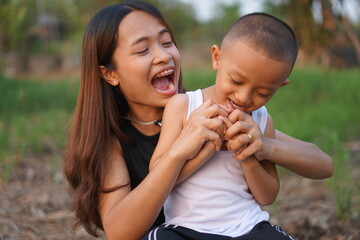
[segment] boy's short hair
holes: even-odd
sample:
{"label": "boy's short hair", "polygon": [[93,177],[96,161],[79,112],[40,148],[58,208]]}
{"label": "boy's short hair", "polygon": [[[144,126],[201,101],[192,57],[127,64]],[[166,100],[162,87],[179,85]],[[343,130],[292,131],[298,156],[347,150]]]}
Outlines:
{"label": "boy's short hair", "polygon": [[288,24],[277,18],[265,13],[259,12],[254,12],[240,17],[233,25],[226,35],[224,39],[239,40],[243,40],[255,48],[264,52],[264,54],[273,59],[284,62],[289,62],[293,66],[296,60],[298,52],[298,43],[295,34]]}

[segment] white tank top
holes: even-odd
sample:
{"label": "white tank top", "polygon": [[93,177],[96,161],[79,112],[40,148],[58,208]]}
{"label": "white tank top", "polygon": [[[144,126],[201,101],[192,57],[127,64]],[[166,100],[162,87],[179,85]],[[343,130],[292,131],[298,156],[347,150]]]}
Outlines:
{"label": "white tank top", "polygon": [[[185,181],[175,187],[167,199],[164,208],[166,223],[186,227],[201,232],[231,236],[232,237],[240,236],[247,233],[258,223],[269,219],[269,214],[261,209],[259,205],[250,193],[240,164],[234,157],[233,152],[229,151],[219,151],[214,154],[213,157]],[[187,92],[189,98],[188,115],[203,103],[203,98],[201,89],[193,92]],[[267,111],[264,106],[252,113],[252,117],[259,125],[261,131],[264,132],[267,120]]]}

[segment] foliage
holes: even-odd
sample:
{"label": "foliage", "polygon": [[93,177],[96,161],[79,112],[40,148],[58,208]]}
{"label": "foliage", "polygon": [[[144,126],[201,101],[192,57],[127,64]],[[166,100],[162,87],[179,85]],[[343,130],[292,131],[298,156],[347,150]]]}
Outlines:
{"label": "foliage", "polygon": [[177,39],[177,43],[181,46],[186,44],[186,41],[191,40],[196,32],[196,30],[199,26],[199,24],[195,17],[195,13],[193,8],[188,4],[177,1],[165,0],[152,1],[152,3],[156,5],[164,16],[164,17],[168,22],[173,30],[175,35]]}
{"label": "foliage", "polygon": [[[112,0],[0,0],[0,73],[2,69],[2,62],[7,53],[16,55],[15,72],[23,72],[30,71],[29,66],[30,57],[34,55],[50,55],[60,58],[71,57],[75,54],[80,56],[82,34],[90,18],[100,9],[108,5],[117,3],[120,1]],[[267,6],[267,11],[287,21],[293,26],[299,37],[301,45],[305,53],[324,64],[334,65],[341,67],[356,63],[356,56],[360,59],[360,42],[358,36],[358,26],[346,24],[344,16],[338,11],[333,11],[332,3],[340,6],[343,1],[315,0],[298,1],[294,0],[283,0],[279,1],[264,1]],[[196,19],[194,10],[191,5],[178,0],[145,0],[159,7],[174,30],[180,47],[186,47],[195,42],[195,46],[203,43],[215,43],[219,44],[225,33],[239,16],[241,5],[237,3],[231,4],[219,3],[214,10],[213,18],[206,22],[201,23]],[[322,6],[322,22],[316,22],[311,11],[315,4]],[[345,42],[340,51],[336,50],[339,44]],[[325,48],[327,55],[322,54]],[[332,56],[336,57],[335,61]]]}
{"label": "foliage", "polygon": [[[358,33],[359,29],[356,30],[355,25],[351,26],[343,12],[344,6],[344,1],[340,0],[305,0],[301,1],[293,0],[283,0],[279,1],[266,1],[266,11],[286,21],[294,30],[298,38],[300,46],[303,51],[308,58],[314,61],[319,62],[323,65],[328,66],[333,66],[340,68],[358,66],[360,62],[360,41]],[[314,14],[314,9],[318,10]]]}

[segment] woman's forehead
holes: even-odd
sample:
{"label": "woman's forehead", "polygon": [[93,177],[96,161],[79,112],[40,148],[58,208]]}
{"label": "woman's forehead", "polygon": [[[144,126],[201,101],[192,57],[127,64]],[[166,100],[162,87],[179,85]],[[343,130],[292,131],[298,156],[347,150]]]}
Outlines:
{"label": "woman's forehead", "polygon": [[130,13],[123,19],[119,25],[119,40],[127,44],[131,45],[135,44],[142,39],[150,37],[157,35],[165,29],[165,26],[154,16],[148,13],[143,11],[135,10]]}

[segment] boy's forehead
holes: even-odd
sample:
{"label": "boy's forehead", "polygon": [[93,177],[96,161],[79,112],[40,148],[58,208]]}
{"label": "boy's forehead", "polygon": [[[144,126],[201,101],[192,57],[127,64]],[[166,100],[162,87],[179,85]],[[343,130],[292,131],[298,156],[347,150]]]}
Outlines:
{"label": "boy's forehead", "polygon": [[268,88],[272,88],[276,89],[287,79],[292,67],[288,62],[282,62],[267,56],[262,50],[254,47],[247,41],[227,41],[223,47],[220,59],[222,66],[221,71],[226,71],[230,75],[242,79],[251,79],[258,84],[260,83]]}
{"label": "boy's forehead", "polygon": [[[276,56],[266,49],[266,48],[259,45],[254,44],[249,37],[244,36],[242,37],[229,37],[227,36],[223,41],[221,46],[221,50],[226,52],[227,51],[230,53],[234,53],[235,48],[236,49],[241,49],[245,47],[253,50],[268,58],[281,62],[288,64],[291,64],[287,61]],[[244,57],[243,54],[245,54],[241,51],[236,52],[236,54],[240,57]]]}

